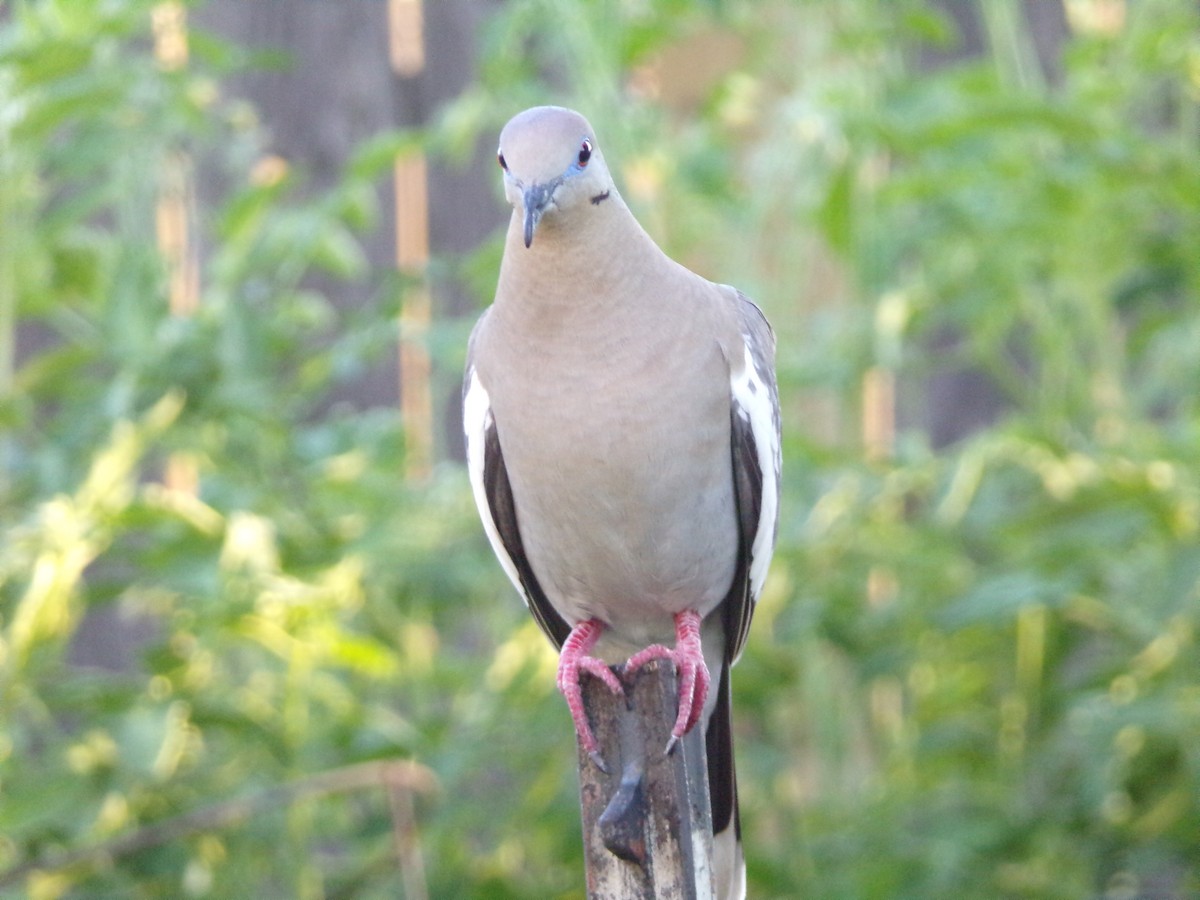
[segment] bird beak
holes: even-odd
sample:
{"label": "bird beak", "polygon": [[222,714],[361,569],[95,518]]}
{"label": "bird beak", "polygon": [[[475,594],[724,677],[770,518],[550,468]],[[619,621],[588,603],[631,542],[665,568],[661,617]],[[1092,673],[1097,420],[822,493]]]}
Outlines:
{"label": "bird beak", "polygon": [[551,182],[547,184],[534,184],[524,191],[523,202],[525,212],[524,223],[524,242],[527,249],[531,246],[535,231],[542,216],[550,202],[558,182]]}

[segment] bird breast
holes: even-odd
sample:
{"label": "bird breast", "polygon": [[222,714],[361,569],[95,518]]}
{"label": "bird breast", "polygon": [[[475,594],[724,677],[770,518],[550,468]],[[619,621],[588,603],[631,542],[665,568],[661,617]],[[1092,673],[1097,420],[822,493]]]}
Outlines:
{"label": "bird breast", "polygon": [[737,531],[731,471],[728,366],[702,324],[674,319],[672,330],[622,334],[619,328],[565,335],[563,340],[528,338],[517,352],[532,355],[536,362],[493,359],[495,382],[490,390],[498,435],[508,468],[522,539],[533,569],[551,601],[569,621],[597,617],[632,639],[658,640],[672,636],[671,614],[691,607],[706,615],[726,596],[736,565]]}

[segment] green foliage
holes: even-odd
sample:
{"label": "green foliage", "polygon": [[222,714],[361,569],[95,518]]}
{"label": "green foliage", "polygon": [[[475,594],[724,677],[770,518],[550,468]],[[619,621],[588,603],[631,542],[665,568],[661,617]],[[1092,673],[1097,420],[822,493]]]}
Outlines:
{"label": "green foliage", "polygon": [[[1115,28],[1093,3],[1071,3],[1073,30],[1050,77],[1042,74],[1017,5],[979,0],[985,53],[929,70],[922,55],[958,41],[953,23],[924,2],[508,3],[483,25],[479,80],[422,135],[385,136],[362,148],[333,192],[301,201],[293,174],[258,169],[254,112],[222,97],[220,76],[240,54],[199,36],[185,71],[162,71],[148,51],[150,2],[48,2],[15,4],[0,34],[0,888],[17,896],[396,896],[404,817],[367,764],[414,760],[418,835],[431,897],[580,897],[581,863],[570,722],[553,691],[553,657],[487,553],[461,469],[445,463],[424,486],[403,481],[404,437],[395,413],[331,404],[332,392],[395,338],[388,317],[405,287],[367,271],[356,236],[374,224],[372,180],[415,141],[456,160],[522,106],[552,100],[586,109],[639,216],[675,256],[760,298],[778,328],[786,423],[786,496],[776,563],[734,682],[743,823],[753,897],[999,898],[1188,897],[1200,895],[1200,650],[1200,239],[1199,22],[1194,6],[1161,0],[1129,4]],[[155,236],[155,201],[194,166],[214,170],[233,187],[195,226],[207,244],[197,312],[173,316]],[[985,375],[1003,406],[997,422],[947,446],[932,446],[924,426],[938,416],[933,381],[968,369]],[[858,422],[866,378],[897,383],[902,428],[894,446],[865,452]],[[338,313],[314,284],[365,281],[374,300],[362,316]],[[493,242],[467,260],[443,260],[487,296],[497,256]],[[89,642],[107,628],[136,634],[107,660]],[[432,338],[448,369],[458,365],[463,327]],[[162,481],[171,466],[198,473],[198,496]],[[40,341],[32,355],[15,358],[17,325]],[[655,99],[675,79],[695,89]]]}

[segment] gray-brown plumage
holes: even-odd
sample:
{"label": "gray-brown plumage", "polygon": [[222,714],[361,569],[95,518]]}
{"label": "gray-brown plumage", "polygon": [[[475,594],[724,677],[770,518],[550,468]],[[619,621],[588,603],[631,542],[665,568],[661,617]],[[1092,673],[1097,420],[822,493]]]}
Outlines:
{"label": "gray-brown plumage", "polygon": [[779,484],[779,425],[772,332],[757,307],[733,288],[709,282],[669,259],[637,223],[614,184],[591,126],[577,112],[540,106],[512,118],[501,134],[500,159],[507,197],[513,208],[494,304],[481,318],[471,337],[464,390],[464,421],[472,483],[488,537],[503,566],[548,636],[562,651],[558,678],[585,750],[596,751],[579,695],[579,678],[587,671],[621,690],[605,664],[670,657],[680,670],[680,709],[673,733],[677,738],[699,721],[707,734],[719,897],[742,897],[744,888],[729,714],[729,667],[740,653],[773,548]]}

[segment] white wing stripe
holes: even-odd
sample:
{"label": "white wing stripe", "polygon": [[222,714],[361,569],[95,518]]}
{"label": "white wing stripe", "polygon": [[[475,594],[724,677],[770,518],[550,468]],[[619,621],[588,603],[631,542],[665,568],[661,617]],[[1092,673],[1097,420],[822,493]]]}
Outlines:
{"label": "white wing stripe", "polygon": [[493,421],[489,397],[473,368],[469,374],[469,385],[464,397],[463,416],[469,477],[473,494],[489,543],[511,582],[528,605],[516,566],[505,547],[498,530],[488,501],[484,479],[486,431]]}
{"label": "white wing stripe", "polygon": [[757,371],[751,351],[747,344],[745,351],[742,372],[733,375],[731,382],[733,400],[749,423],[755,442],[762,479],[761,511],[751,550],[750,573],[751,597],[756,601],[764,585],[772,554],[778,505],[779,489],[778,484],[781,452],[775,420],[776,413],[769,389]]}

